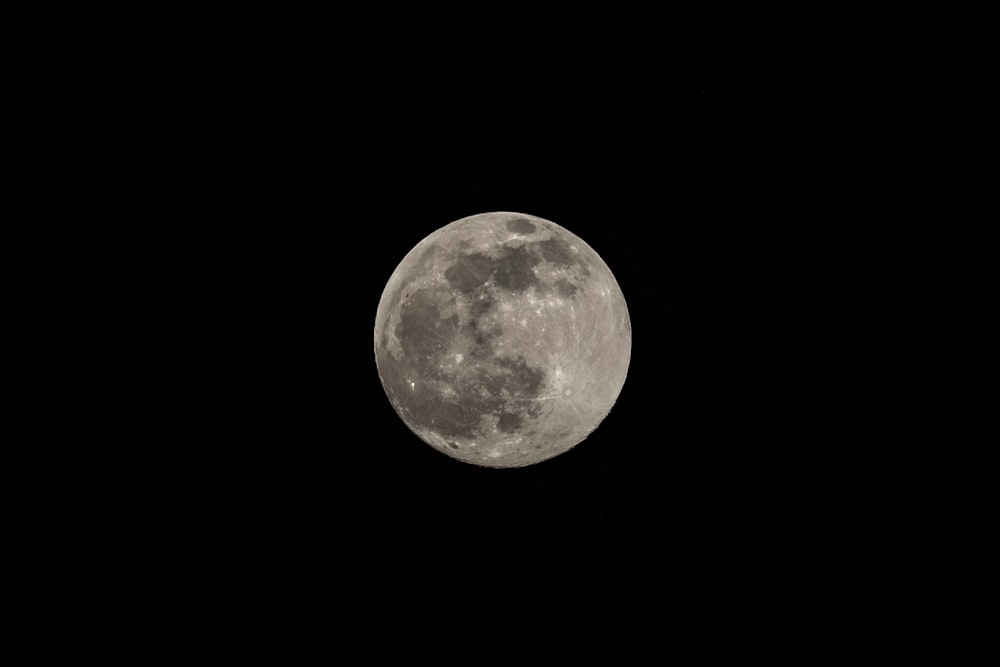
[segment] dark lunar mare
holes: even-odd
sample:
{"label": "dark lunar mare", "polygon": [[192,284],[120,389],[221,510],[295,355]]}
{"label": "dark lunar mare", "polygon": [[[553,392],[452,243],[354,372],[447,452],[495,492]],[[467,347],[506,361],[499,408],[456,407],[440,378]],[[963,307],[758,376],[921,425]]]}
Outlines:
{"label": "dark lunar mare", "polygon": [[572,298],[579,290],[578,286],[570,282],[564,278],[559,278],[554,285],[555,290],[561,297],[568,298]]}
{"label": "dark lunar mare", "polygon": [[[591,275],[591,268],[588,263],[574,253],[567,242],[557,237],[552,237],[532,244],[534,250],[545,260],[556,266],[570,270],[576,273],[581,281],[586,281]],[[556,284],[556,289],[563,297],[570,297],[575,295],[578,290],[577,286],[564,279],[560,279]]]}
{"label": "dark lunar mare", "polygon": [[544,370],[528,366],[523,357],[501,357],[497,361],[507,382],[506,386],[511,396],[518,398],[533,398],[537,397],[545,379],[546,374]]}
{"label": "dark lunar mare", "polygon": [[[420,256],[415,262],[413,272],[418,275],[426,271],[428,268],[443,251],[441,247],[437,245],[430,245]],[[386,312],[395,312],[401,302],[409,297],[409,289],[400,289],[395,291],[385,309]],[[383,331],[383,345],[387,343],[388,331]]]}
{"label": "dark lunar mare", "polygon": [[[466,295],[481,293],[483,288],[491,284],[500,289],[516,293],[520,293],[534,286],[541,294],[547,291],[536,275],[535,268],[544,260],[558,267],[576,272],[581,279],[586,280],[590,275],[590,267],[571,250],[570,244],[556,236],[546,239],[513,246],[502,246],[494,257],[481,252],[460,251],[444,271],[444,276],[449,285],[460,293]],[[565,278],[560,278],[552,288],[562,297],[573,297],[579,290],[578,286]],[[508,229],[517,233],[533,233],[535,225],[526,219],[516,218],[507,222]]]}
{"label": "dark lunar mare", "polygon": [[533,248],[537,250],[543,259],[554,264],[565,267],[570,267],[578,263],[577,259],[574,255],[568,243],[555,237],[532,243]]}
{"label": "dark lunar mare", "polygon": [[459,316],[455,314],[448,318],[442,318],[438,305],[438,296],[434,290],[424,289],[414,294],[406,304],[401,314],[400,321],[395,330],[395,334],[401,345],[404,355],[415,363],[421,372],[426,373],[431,371],[435,360],[446,348],[459,329]]}
{"label": "dark lunar mare", "polygon": [[524,425],[524,418],[520,413],[504,412],[499,415],[497,426],[499,430],[508,433],[516,432],[520,427]]}
{"label": "dark lunar mare", "polygon": [[445,270],[444,275],[450,286],[463,293],[470,294],[487,282],[494,270],[493,261],[488,255],[476,252],[459,254],[452,264]]}
{"label": "dark lunar mare", "polygon": [[535,224],[524,218],[514,218],[507,221],[506,226],[507,230],[516,234],[525,235],[533,233],[536,229]]}
{"label": "dark lunar mare", "polygon": [[493,276],[497,285],[502,288],[515,292],[521,292],[534,285],[539,285],[539,281],[534,272],[534,267],[540,263],[540,257],[524,246],[518,246],[512,247],[506,246],[501,250],[499,258],[495,262]]}
{"label": "dark lunar mare", "polygon": [[[494,415],[497,419],[497,428],[505,432],[513,432],[523,425],[526,417],[536,417],[541,407],[531,399],[537,396],[547,375],[544,370],[530,367],[522,357],[497,357],[494,342],[503,333],[498,329],[487,329],[484,320],[497,304],[486,292],[476,293],[470,301],[463,296],[459,300],[462,311],[469,315],[465,321],[456,314],[443,318],[440,305],[455,297],[447,289],[424,288],[414,292],[402,305],[399,322],[394,332],[401,343],[402,358],[396,359],[382,347],[380,359],[390,396],[415,426],[431,430],[447,438],[475,439],[482,424],[483,415]],[[476,372],[445,371],[444,354],[448,352],[450,343],[461,334],[471,339],[468,364],[477,361]],[[449,385],[456,392],[451,397],[440,390]],[[415,382],[415,388],[410,388],[409,381]]]}

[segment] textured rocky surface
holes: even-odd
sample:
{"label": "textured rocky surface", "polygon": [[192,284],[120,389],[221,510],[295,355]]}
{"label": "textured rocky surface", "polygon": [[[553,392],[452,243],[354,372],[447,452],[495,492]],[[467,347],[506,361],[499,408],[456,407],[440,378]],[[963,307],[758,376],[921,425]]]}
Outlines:
{"label": "textured rocky surface", "polygon": [[430,235],[405,256],[385,287],[375,321],[375,360],[387,396],[400,417],[423,441],[460,460],[493,467],[517,467],[548,459],[575,446],[599,425],[615,402],[625,380],[631,347],[630,324],[624,298],[610,270],[595,252],[580,239],[554,223],[532,216],[513,213],[488,213],[458,220]]}

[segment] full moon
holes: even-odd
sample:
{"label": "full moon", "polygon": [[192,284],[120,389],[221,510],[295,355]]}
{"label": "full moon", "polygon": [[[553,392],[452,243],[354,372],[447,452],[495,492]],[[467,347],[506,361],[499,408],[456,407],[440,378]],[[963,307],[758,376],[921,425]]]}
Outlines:
{"label": "full moon", "polygon": [[423,442],[460,461],[495,468],[522,467],[546,460],[570,450],[594,431],[610,412],[625,382],[631,354],[631,326],[624,296],[610,269],[592,248],[568,230],[548,220],[521,213],[491,212],[463,218],[438,229],[422,240],[402,259],[385,286],[377,310],[374,333],[376,366],[387,397],[400,418]]}

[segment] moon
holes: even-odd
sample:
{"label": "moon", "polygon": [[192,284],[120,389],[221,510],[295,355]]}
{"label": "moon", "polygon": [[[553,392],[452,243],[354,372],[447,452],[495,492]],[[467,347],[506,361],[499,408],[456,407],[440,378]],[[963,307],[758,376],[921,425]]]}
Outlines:
{"label": "moon", "polygon": [[594,431],[610,412],[624,386],[631,355],[631,326],[624,296],[609,267],[589,245],[563,227],[536,216],[510,212],[490,212],[466,217],[441,227],[422,240],[403,258],[386,284],[377,309],[374,332],[376,367],[389,402],[408,428],[429,446],[460,461],[493,468],[513,468],[539,463],[570,450]]}

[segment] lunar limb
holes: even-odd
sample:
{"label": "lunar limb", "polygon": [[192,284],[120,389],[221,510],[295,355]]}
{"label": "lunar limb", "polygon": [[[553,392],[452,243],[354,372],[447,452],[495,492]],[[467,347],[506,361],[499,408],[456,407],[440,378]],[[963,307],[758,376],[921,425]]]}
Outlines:
{"label": "lunar limb", "polygon": [[551,221],[521,213],[493,212],[466,217],[446,225],[426,237],[405,256],[388,280],[377,310],[374,335],[376,365],[388,399],[400,418],[424,442],[457,460],[489,467],[521,467],[563,454],[586,438],[605,419],[621,392],[630,362],[631,328],[624,296],[608,266],[583,240]]}

